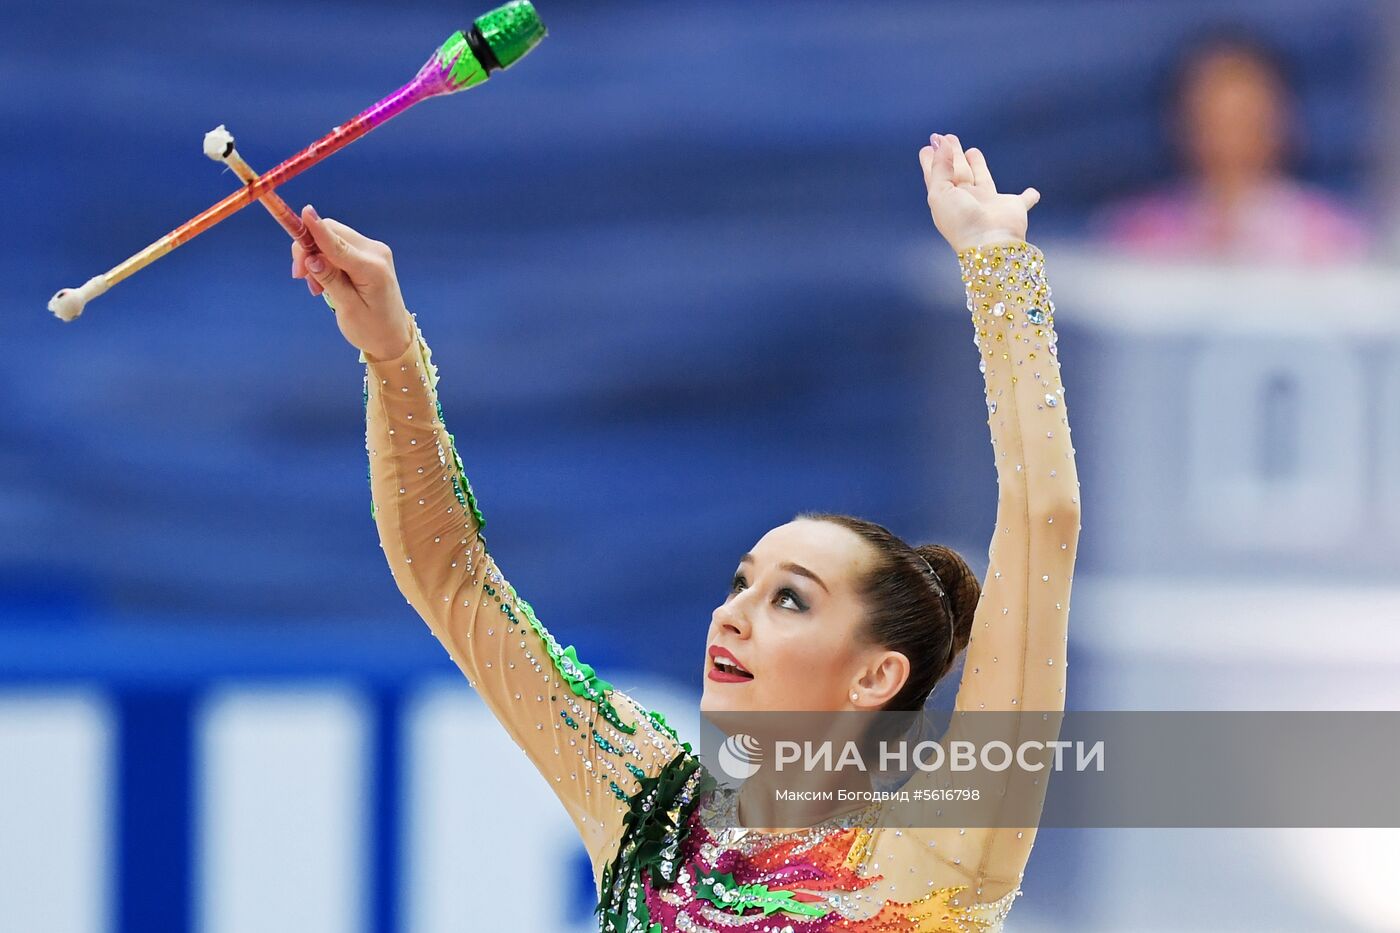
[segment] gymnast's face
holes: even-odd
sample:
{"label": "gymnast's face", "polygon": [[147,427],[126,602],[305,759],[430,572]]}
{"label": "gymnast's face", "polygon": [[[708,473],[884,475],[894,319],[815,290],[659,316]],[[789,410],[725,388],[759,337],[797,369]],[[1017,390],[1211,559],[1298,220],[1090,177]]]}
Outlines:
{"label": "gymnast's face", "polygon": [[[869,642],[864,635],[865,608],[858,588],[876,557],[873,548],[851,530],[827,521],[799,519],[768,531],[739,563],[725,601],[714,610],[707,636],[701,711],[818,711],[876,709],[896,693],[909,672],[905,656]],[[851,701],[853,690],[861,699]]]}

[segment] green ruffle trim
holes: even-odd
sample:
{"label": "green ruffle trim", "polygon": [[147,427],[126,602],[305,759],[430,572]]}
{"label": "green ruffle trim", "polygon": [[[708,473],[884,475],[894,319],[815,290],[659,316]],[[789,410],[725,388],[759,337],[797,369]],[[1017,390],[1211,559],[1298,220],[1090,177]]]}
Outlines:
{"label": "green ruffle trim", "polygon": [[[562,646],[538,619],[531,605],[517,593],[512,585],[506,583],[511,600],[520,610],[531,628],[542,641],[556,670],[575,695],[585,698],[595,705],[605,719],[624,734],[635,734],[637,726],[624,721],[609,699],[614,688],[612,684],[599,676],[591,666],[579,660],[574,646]],[[515,614],[511,611],[508,616],[518,624]],[[508,607],[509,603],[503,602],[502,607]]]}
{"label": "green ruffle trim", "polygon": [[478,526],[478,535],[484,544],[485,540],[481,533],[486,523],[486,519],[480,509],[473,490],[465,474],[462,464],[455,447],[455,437],[448,433],[449,445],[456,470],[453,486],[453,491],[463,508],[471,512]]}
{"label": "green ruffle trim", "polygon": [[599,915],[600,933],[653,933],[660,930],[659,924],[652,924],[646,898],[646,882],[659,887],[673,885],[681,868],[680,850],[688,831],[688,818],[700,799],[715,786],[714,780],[698,759],[687,752],[678,753],[655,777],[638,779],[639,790],[629,798],[617,855],[603,873],[600,899],[595,911]]}
{"label": "green ruffle trim", "polygon": [[[455,445],[455,436],[448,432],[448,446],[454,471],[452,487],[454,494],[464,511],[472,514],[478,526],[478,534],[484,546],[486,539],[480,534],[486,523]],[[436,390],[440,377],[437,367],[432,362],[432,350],[423,337],[414,316],[413,332],[422,365],[427,375],[435,409],[439,423],[443,425],[445,431],[446,422],[440,400],[436,397]],[[368,362],[362,350],[358,358],[366,367],[363,390],[363,402],[367,411],[369,400],[369,381]],[[375,517],[377,509],[371,500],[371,519]],[[368,473],[372,487],[372,467]],[[440,449],[439,454],[446,456]]]}
{"label": "green ruffle trim", "polygon": [[692,752],[692,747],[690,743],[681,741],[680,737],[676,731],[666,720],[663,714],[654,710],[647,710],[646,713],[649,718],[658,729],[666,734],[682,748],[687,752]]}
{"label": "green ruffle trim", "polygon": [[[454,469],[453,492],[464,510],[469,510],[477,521],[478,533],[484,528],[486,520],[479,508],[477,501],[456,448],[454,435],[448,433],[448,450],[451,456]],[[429,381],[429,385],[434,397],[434,405],[438,419],[446,432],[446,423],[441,404],[436,392],[440,376],[437,367],[432,361],[432,350],[423,337],[414,319],[414,332],[421,360]]]}
{"label": "green ruffle trim", "polygon": [[[373,521],[376,517],[377,510],[372,497],[373,478],[372,465],[367,462],[367,482],[371,489],[370,515]],[[364,407],[367,415],[369,401],[369,372],[367,367],[364,375],[362,395]],[[367,364],[363,351],[360,353],[360,361]]]}

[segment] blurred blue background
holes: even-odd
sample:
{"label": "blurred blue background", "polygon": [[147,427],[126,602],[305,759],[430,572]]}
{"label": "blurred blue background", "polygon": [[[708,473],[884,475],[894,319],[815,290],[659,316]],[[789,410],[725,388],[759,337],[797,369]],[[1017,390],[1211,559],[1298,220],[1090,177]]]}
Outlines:
{"label": "blurred blue background", "polygon": [[[955,260],[930,224],[916,152],[933,130],[984,148],[1003,188],[1039,187],[1031,234],[1049,253],[1086,504],[1076,594],[1071,705],[1106,708],[1395,707],[1400,563],[1400,315],[1394,295],[1393,14],[1361,0],[950,2],[538,2],[551,36],[524,63],[478,91],[423,104],[285,186],[281,194],[391,244],[406,299],[435,350],[446,416],[492,529],[493,553],[555,634],[606,675],[684,722],[693,709],[705,627],[738,558],[769,528],[807,509],[847,511],[962,550],[982,570],[997,492]],[[408,79],[444,37],[483,10],[440,2],[71,2],[59,6],[6,3],[0,41],[3,185],[0,495],[0,930],[415,930],[508,928],[484,900],[532,858],[551,864],[534,902],[500,909],[515,929],[586,929],[592,901],[585,861],[552,802],[500,738],[387,574],[368,510],[359,365],[322,303],[289,277],[288,240],[260,208],[246,210],[119,286],[66,326],[43,310],[50,294],[106,269],[234,189],[237,181],[201,155],[202,134],[224,122],[253,166],[266,170]],[[1163,72],[1184,39],[1211,23],[1244,24],[1286,52],[1295,73],[1299,119],[1294,174],[1356,210],[1375,231],[1375,252],[1310,271],[1142,264],[1094,241],[1096,211],[1173,176],[1172,143],[1160,122]],[[1044,832],[1009,930],[1195,929],[1204,902],[1225,929],[1397,929],[1399,919],[1304,864],[1267,864],[1260,851],[1392,852],[1394,843],[1205,834]],[[476,780],[511,797],[488,818],[459,801]],[[1203,890],[1189,909],[1160,893],[1174,871]],[[1230,878],[1193,860],[1203,846],[1231,865]]]}

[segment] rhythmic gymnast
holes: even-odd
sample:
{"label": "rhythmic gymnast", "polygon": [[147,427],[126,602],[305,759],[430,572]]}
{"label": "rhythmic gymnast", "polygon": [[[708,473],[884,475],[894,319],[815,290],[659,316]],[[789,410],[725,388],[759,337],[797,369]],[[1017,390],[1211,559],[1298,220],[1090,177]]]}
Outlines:
{"label": "rhythmic gymnast", "polygon": [[[292,245],[292,274],[330,302],[343,337],[362,352],[373,517],[392,574],[401,591],[562,802],[593,861],[603,931],[998,931],[1018,891],[1035,836],[1035,825],[895,829],[865,806],[801,828],[772,831],[774,812],[759,798],[724,793],[663,717],[610,685],[553,637],[500,571],[483,537],[484,519],[438,402],[438,370],[416,318],[404,304],[389,247],[307,207],[300,214],[318,249]],[[916,711],[966,650],[956,710],[1054,711],[1063,709],[1069,597],[1079,531],[1079,493],[1043,255],[1024,239],[1037,192],[999,193],[981,151],[963,148],[956,136],[934,134],[919,152],[933,221],[960,261],[982,371],[999,495],[987,577],[980,584],[964,560],[947,546],[910,546],[876,523],[844,515],[806,513],[767,532],[739,558],[728,597],[713,611],[703,649],[703,711]],[[1007,776],[1007,796],[1044,794]]]}

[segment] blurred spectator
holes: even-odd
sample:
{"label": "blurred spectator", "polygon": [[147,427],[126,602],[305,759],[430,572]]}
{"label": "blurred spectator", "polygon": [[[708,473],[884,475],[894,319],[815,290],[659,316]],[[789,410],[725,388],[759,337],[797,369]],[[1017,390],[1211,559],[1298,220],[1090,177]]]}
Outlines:
{"label": "blurred spectator", "polygon": [[1217,32],[1189,44],[1174,66],[1169,88],[1167,127],[1176,152],[1184,164],[1184,177],[1151,193],[1111,206],[1097,217],[1099,235],[1113,245],[1138,254],[1164,258],[1262,258],[1279,261],[1324,260],[1351,257],[1370,248],[1372,238],[1366,222],[1329,193],[1289,176],[1290,141],[1295,137],[1295,98],[1283,57],[1247,33]]}

